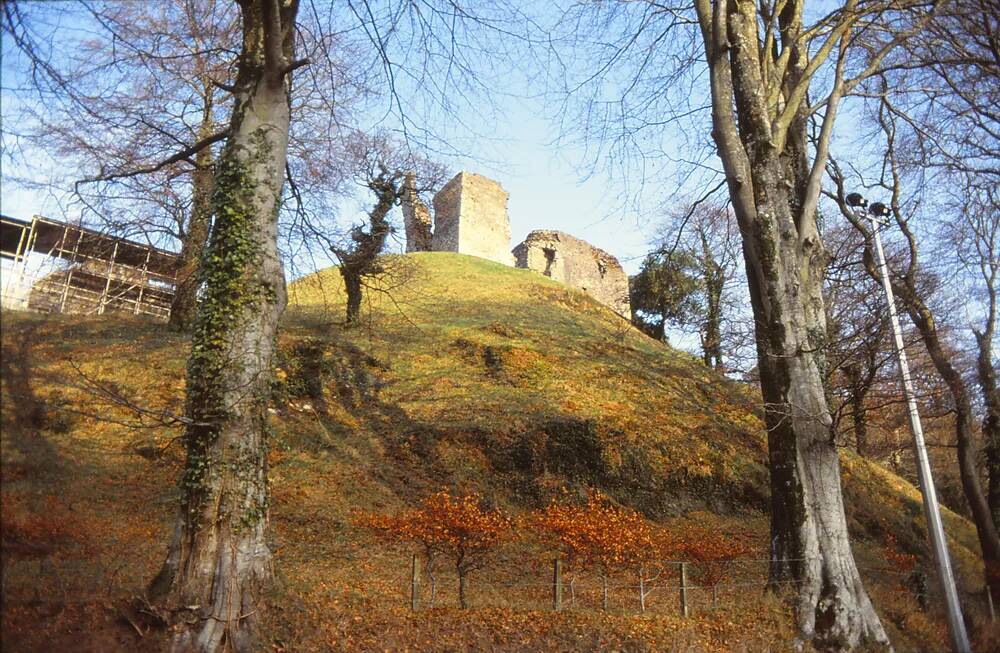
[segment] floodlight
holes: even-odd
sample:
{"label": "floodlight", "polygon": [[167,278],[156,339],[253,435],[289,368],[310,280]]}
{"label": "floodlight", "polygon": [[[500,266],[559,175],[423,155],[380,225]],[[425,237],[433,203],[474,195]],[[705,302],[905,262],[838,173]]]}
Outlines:
{"label": "floodlight", "polygon": [[869,210],[873,215],[886,218],[892,215],[891,209],[884,204],[880,202],[876,202],[870,206]]}
{"label": "floodlight", "polygon": [[863,207],[867,206],[867,201],[861,194],[857,193],[851,193],[847,195],[846,200],[847,205],[853,207]]}

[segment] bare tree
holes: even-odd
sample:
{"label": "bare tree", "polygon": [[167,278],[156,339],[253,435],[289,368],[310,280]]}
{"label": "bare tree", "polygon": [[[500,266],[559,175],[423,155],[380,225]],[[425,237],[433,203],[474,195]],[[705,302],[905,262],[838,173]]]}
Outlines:
{"label": "bare tree", "polygon": [[379,260],[388,237],[394,230],[389,220],[389,212],[410,194],[425,195],[443,183],[446,169],[382,133],[370,137],[363,134],[355,134],[346,148],[354,161],[354,173],[359,181],[375,195],[375,203],[368,213],[367,224],[355,225],[350,231],[346,242],[334,244],[330,247],[340,263],[339,270],[344,282],[347,294],[346,321],[349,326],[359,324],[363,287],[386,270]]}
{"label": "bare tree", "polygon": [[[1000,545],[996,540],[1000,524],[1000,401],[996,389],[997,366],[992,345],[996,319],[996,285],[998,270],[997,200],[995,189],[1000,181],[1000,115],[995,110],[1000,97],[1000,52],[997,36],[1000,31],[1000,8],[994,0],[942,3],[925,29],[889,57],[881,74],[864,85],[870,100],[870,121],[880,142],[887,148],[877,184],[891,194],[895,218],[903,237],[902,258],[895,267],[896,282],[910,292],[897,292],[919,331],[937,372],[947,387],[956,418],[955,427],[963,491],[976,525],[994,597],[1000,601]],[[965,311],[974,338],[949,338],[942,331],[940,318],[946,314],[932,305],[933,297],[915,281],[931,262],[917,260],[918,240],[925,252],[932,252],[933,265],[949,269],[942,277],[951,295],[968,297]],[[983,412],[982,429],[989,489],[984,494],[978,475],[977,405],[964,371],[948,353],[955,347],[973,352]],[[845,177],[838,168],[834,175]]]}
{"label": "bare tree", "polygon": [[594,56],[584,81],[569,80],[568,95],[583,99],[583,129],[620,153],[644,152],[643,143],[661,143],[659,130],[699,111],[704,93],[688,92],[703,78],[709,82],[711,132],[739,227],[755,324],[758,366],[768,434],[771,501],[772,583],[797,582],[797,620],[802,637],[827,650],[850,650],[865,642],[887,643],[887,636],[864,590],[850,548],[840,484],[838,451],[830,435],[831,416],[824,390],[826,333],[823,280],[827,259],[816,214],[831,139],[842,99],[857,90],[860,82],[879,71],[887,55],[924,27],[931,13],[931,3],[848,0],[838,7],[821,9],[804,1],[695,0],[692,6],[682,3],[606,3],[574,9],[563,21]]}
{"label": "bare tree", "polygon": [[289,128],[289,73],[306,62],[294,60],[294,33],[298,0],[241,0],[243,43],[233,87],[235,101],[226,145],[217,164],[213,202],[215,221],[206,255],[204,296],[199,310],[188,367],[187,416],[192,422],[183,436],[187,455],[181,486],[182,499],[168,556],[151,589],[173,610],[176,618],[173,650],[188,651],[251,650],[261,594],[272,574],[272,555],[265,537],[268,522],[267,413],[276,330],[286,301],[284,274],[277,250],[277,219],[284,178]]}
{"label": "bare tree", "polygon": [[[120,236],[140,238],[161,246],[180,248],[170,326],[178,330],[192,329],[201,281],[198,271],[211,225],[211,197],[215,160],[228,135],[227,118],[233,101],[228,85],[239,39],[239,12],[234,2],[214,0],[183,0],[173,3],[119,3],[47,5],[5,5],[3,27],[25,50],[24,58],[38,69],[34,82],[17,91],[24,100],[17,105],[21,146],[59,159],[59,175],[49,185],[56,191],[70,186],[87,222]],[[345,195],[349,160],[342,146],[344,123],[365,88],[358,61],[342,38],[321,34],[314,14],[296,30],[300,49],[324,56],[308,74],[308,84],[297,84],[290,101],[298,118],[291,133],[287,172],[295,202],[284,201],[280,234],[286,251],[311,244],[317,232],[328,233],[336,228],[337,204]],[[76,21],[92,27],[84,38],[48,25],[64,13],[66,22]]]}
{"label": "bare tree", "polygon": [[[138,237],[158,245],[180,242],[177,286],[171,308],[170,326],[184,331],[192,327],[196,305],[197,269],[209,233],[214,151],[225,137],[225,114],[229,109],[229,96],[217,85],[228,76],[238,29],[235,6],[215,0],[186,0],[152,7],[134,3],[52,6],[4,5],[4,27],[38,71],[34,83],[19,91],[20,139],[33,148],[59,158],[58,184],[75,187],[77,198],[101,227],[120,235]],[[69,13],[74,20],[95,26],[83,39],[41,27],[53,13]]]}
{"label": "bare tree", "polygon": [[[975,525],[984,561],[986,582],[995,596],[1000,589],[1000,541],[986,494],[983,490],[977,466],[979,453],[976,441],[972,396],[962,372],[951,353],[928,299],[932,292],[922,284],[919,243],[911,222],[916,204],[904,202],[903,173],[896,155],[895,120],[891,112],[882,111],[877,118],[886,138],[885,167],[888,176],[882,183],[891,196],[890,204],[895,223],[904,239],[902,260],[889,263],[892,289],[919,333],[929,356],[950,394],[954,419],[957,459],[964,495]],[[837,185],[837,194],[843,214],[865,238],[864,267],[873,280],[880,279],[874,252],[874,242],[868,226],[846,207],[844,177],[838,165],[834,163],[829,167]]]}
{"label": "bare tree", "polygon": [[998,313],[998,295],[1000,291],[1000,199],[996,186],[978,187],[968,184],[962,197],[962,204],[955,210],[962,219],[956,225],[966,227],[955,234],[955,249],[963,265],[977,273],[980,278],[984,309],[980,326],[973,326],[976,348],[977,377],[980,386],[985,414],[982,429],[985,443],[988,480],[988,500],[995,527],[1000,530],[1000,389],[998,385],[997,357],[994,352],[994,343]]}
{"label": "bare tree", "polygon": [[858,268],[859,258],[858,249],[864,246],[852,228],[827,230],[826,241],[831,252],[831,261],[827,271],[825,292],[829,330],[829,344],[827,352],[827,381],[833,420],[833,433],[841,433],[840,425],[844,416],[849,416],[856,452],[863,456],[871,456],[874,451],[869,436],[868,406],[873,392],[885,378],[892,361],[888,339],[889,327],[883,308],[877,284]]}

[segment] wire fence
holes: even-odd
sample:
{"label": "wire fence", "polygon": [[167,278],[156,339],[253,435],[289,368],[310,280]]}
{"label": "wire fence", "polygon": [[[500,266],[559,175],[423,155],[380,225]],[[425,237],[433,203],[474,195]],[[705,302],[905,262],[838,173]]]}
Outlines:
{"label": "wire fence", "polygon": [[[594,569],[576,568],[562,560],[530,561],[525,564],[497,565],[468,572],[463,582],[458,573],[439,559],[431,569],[420,556],[413,556],[407,563],[406,585],[400,593],[407,597],[413,610],[441,607],[500,607],[516,610],[599,610],[621,615],[642,614],[666,614],[689,616],[695,613],[738,606],[744,609],[756,603],[770,601],[775,589],[793,591],[799,580],[769,580],[770,559],[738,559],[726,562],[721,571],[718,561],[711,561],[712,572],[705,571],[708,565],[695,561],[669,560],[646,563],[640,576],[638,569],[616,571],[606,576]],[[927,580],[920,571],[905,572],[886,566],[858,568],[864,576],[894,576],[897,580],[894,591],[909,595],[922,605],[927,605]]]}

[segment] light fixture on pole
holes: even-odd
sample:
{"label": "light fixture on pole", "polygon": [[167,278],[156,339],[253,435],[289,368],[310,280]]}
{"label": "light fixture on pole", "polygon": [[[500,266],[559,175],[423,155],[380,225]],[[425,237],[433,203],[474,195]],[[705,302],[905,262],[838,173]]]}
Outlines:
{"label": "light fixture on pole", "polygon": [[941,517],[940,510],[933,481],[921,423],[916,403],[895,302],[879,231],[880,227],[888,224],[888,217],[892,215],[892,210],[880,202],[869,205],[859,193],[850,193],[845,200],[857,217],[869,220],[879,262],[880,275],[888,306],[896,353],[899,365],[904,396],[906,401],[917,464],[918,477],[923,497],[924,510],[938,575],[944,593],[947,618],[953,649],[960,653],[971,653],[971,647],[963,619]]}

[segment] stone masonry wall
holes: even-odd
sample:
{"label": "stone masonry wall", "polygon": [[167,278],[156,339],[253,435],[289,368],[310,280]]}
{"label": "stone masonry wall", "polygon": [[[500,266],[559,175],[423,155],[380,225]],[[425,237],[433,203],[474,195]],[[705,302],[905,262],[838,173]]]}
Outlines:
{"label": "stone masonry wall", "polygon": [[496,181],[474,173],[460,172],[443,187],[433,198],[434,218],[433,251],[451,251],[480,257],[513,266],[513,259],[509,251],[510,227],[507,211],[508,195]]}
{"label": "stone masonry wall", "polygon": [[572,287],[585,291],[626,319],[631,319],[628,278],[624,270],[616,258],[584,241],[559,231],[547,230],[532,231],[513,251],[517,267],[534,270]]}
{"label": "stone masonry wall", "polygon": [[413,173],[407,173],[404,183],[404,191],[402,197],[402,209],[406,240],[406,252],[430,251],[432,247],[432,222],[429,210],[420,198],[415,189],[415,179]]}

